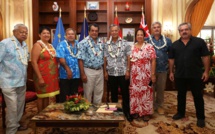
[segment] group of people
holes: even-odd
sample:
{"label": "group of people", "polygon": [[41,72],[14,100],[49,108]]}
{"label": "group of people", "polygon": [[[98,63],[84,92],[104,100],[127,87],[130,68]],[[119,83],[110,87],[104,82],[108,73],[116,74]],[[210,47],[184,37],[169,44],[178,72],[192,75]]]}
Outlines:
{"label": "group of people", "polygon": [[[189,86],[193,95],[196,109],[197,122],[197,126],[201,127],[205,127],[204,103],[202,89],[203,91],[203,82],[207,81],[209,70],[209,53],[204,40],[191,35],[191,25],[188,23],[183,23],[179,25],[178,30],[181,37],[172,44],[170,39],[161,34],[162,26],[160,22],[154,22],[151,27],[153,34],[146,39],[144,29],[137,29],[135,36],[136,42],[130,46],[127,42],[119,36],[119,26],[114,24],[110,25],[110,39],[106,42],[102,42],[98,36],[100,27],[96,24],[89,24],[89,35],[79,43],[75,39],[76,31],[71,28],[66,29],[66,39],[60,42],[55,50],[53,46],[49,43],[50,39],[50,28],[44,26],[39,29],[39,39],[33,46],[31,53],[31,61],[34,71],[34,81],[38,99],[38,111],[44,109],[49,103],[49,97],[57,96],[57,102],[66,102],[66,95],[74,95],[78,93],[78,89],[80,78],[83,82],[84,96],[89,102],[96,104],[100,104],[102,100],[104,84],[104,79],[108,81],[109,86],[111,90],[111,102],[118,102],[118,97],[119,87],[122,94],[122,104],[123,112],[127,120],[134,126],[139,127],[143,127],[147,125],[151,115],[156,111],[160,114],[164,114],[164,93],[168,71],[169,64],[169,77],[171,81],[175,81],[178,92],[178,102],[177,113],[173,116],[173,120],[177,120],[185,117],[186,99],[186,92]],[[23,113],[25,99],[26,83],[27,76],[26,71],[29,57],[28,52],[28,47],[24,41],[27,39],[28,31],[27,27],[22,24],[17,24],[14,28],[12,37],[5,39],[0,42],[0,86],[4,95],[7,107],[6,130],[6,134],[15,134],[17,130],[27,129],[19,123]],[[137,123],[133,120],[140,117],[144,122],[143,124]],[[204,72],[201,67],[204,67]]]}

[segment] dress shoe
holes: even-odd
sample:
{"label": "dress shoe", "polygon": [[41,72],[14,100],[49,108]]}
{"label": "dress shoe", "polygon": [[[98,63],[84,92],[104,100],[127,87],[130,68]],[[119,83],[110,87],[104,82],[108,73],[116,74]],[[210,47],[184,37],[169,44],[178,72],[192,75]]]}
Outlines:
{"label": "dress shoe", "polygon": [[197,126],[202,128],[205,127],[205,120],[203,119],[198,119],[197,122]]}
{"label": "dress shoe", "polygon": [[163,115],[165,112],[163,108],[159,107],[157,110],[157,111],[159,115]]}
{"label": "dress shoe", "polygon": [[18,126],[18,131],[23,131],[28,129],[28,127],[26,126],[20,126],[19,128]]}
{"label": "dress shoe", "polygon": [[185,116],[178,113],[176,114],[171,118],[174,120],[178,120],[184,118]]}

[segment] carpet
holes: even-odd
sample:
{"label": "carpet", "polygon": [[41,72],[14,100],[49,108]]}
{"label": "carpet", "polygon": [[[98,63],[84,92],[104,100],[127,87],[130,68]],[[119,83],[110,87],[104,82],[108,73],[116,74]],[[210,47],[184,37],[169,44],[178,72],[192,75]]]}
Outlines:
{"label": "carpet", "polygon": [[[214,103],[215,105],[215,100],[212,96],[204,95],[205,104],[206,127],[202,128],[197,127],[196,124],[197,118],[196,120],[195,109],[191,92],[187,92],[186,118],[176,121],[172,121],[172,116],[176,113],[177,103],[177,91],[165,91],[165,104],[164,102],[165,114],[163,115],[158,115],[156,111],[152,116],[148,126],[142,128],[138,128],[131,126],[126,120],[122,125],[124,134],[215,134],[215,110]],[[37,129],[38,134],[119,134],[118,130],[114,128],[105,128],[107,127],[99,128],[48,128],[44,126]],[[34,134],[35,127],[34,123],[29,120],[37,113],[36,102],[35,100],[34,102],[28,103],[26,107],[26,110],[22,119],[23,123],[28,125],[29,128],[25,131],[16,132],[19,134]],[[4,129],[0,128],[0,133],[4,133]],[[135,120],[138,124],[138,122],[142,123],[142,120]],[[0,126],[2,126],[2,122],[0,122]],[[1,120],[1,114],[0,117]]]}

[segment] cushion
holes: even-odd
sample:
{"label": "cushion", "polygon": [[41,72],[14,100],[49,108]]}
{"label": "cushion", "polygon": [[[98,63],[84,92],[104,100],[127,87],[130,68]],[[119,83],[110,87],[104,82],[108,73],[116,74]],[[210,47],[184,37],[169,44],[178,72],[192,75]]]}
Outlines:
{"label": "cushion", "polygon": [[37,99],[36,92],[28,91],[26,91],[26,97],[25,102],[29,102]]}

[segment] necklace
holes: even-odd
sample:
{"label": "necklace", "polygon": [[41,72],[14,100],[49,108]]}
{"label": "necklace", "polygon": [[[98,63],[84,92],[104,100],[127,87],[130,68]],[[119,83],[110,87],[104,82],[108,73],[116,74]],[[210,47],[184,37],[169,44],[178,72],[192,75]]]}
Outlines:
{"label": "necklace", "polygon": [[[130,61],[134,62],[138,60],[139,58],[140,60],[141,51],[142,53],[144,46],[145,48],[146,43],[144,42],[141,47],[137,54],[133,54],[130,56],[131,60]],[[135,45],[132,45],[131,51],[133,51]],[[136,42],[135,44],[137,44]]]}
{"label": "necklace", "polygon": [[36,41],[40,43],[43,45],[43,46],[48,52],[51,56],[53,58],[56,56],[56,52],[54,48],[51,44],[49,44],[52,48],[54,51],[55,52],[51,52],[49,48],[48,49],[47,45],[45,45],[45,43],[41,40]]}
{"label": "necklace", "polygon": [[112,36],[110,36],[110,38],[108,42],[107,41],[108,47],[108,51],[109,53],[112,58],[117,58],[119,54],[119,52],[121,48],[121,43],[122,41],[120,37],[119,40],[119,41],[117,49],[117,52],[114,56],[113,51],[113,49],[111,44],[110,44],[112,40]]}
{"label": "necklace", "polygon": [[92,50],[95,56],[99,56],[103,50],[102,47],[100,39],[98,41],[99,48],[99,52],[97,53],[94,48],[94,47],[91,42],[88,36],[88,42],[90,46],[90,47]]}
{"label": "necklace", "polygon": [[149,36],[149,38],[152,44],[155,48],[160,49],[164,48],[167,44],[166,39],[164,35],[161,35],[163,38],[164,45],[160,46],[160,47],[155,45],[155,44],[152,40],[151,36]]}
{"label": "necklace", "polygon": [[[69,44],[68,44],[66,40],[63,40],[66,42],[67,46],[67,48],[69,52],[72,57],[77,57],[78,55],[78,51],[74,56],[73,50],[72,52]],[[78,50],[78,49],[77,48],[77,50]]]}
{"label": "necklace", "polygon": [[19,61],[20,59],[21,63],[27,66],[28,64],[28,63],[27,60],[28,62],[27,58],[28,60],[27,47],[24,48],[24,55],[22,55],[18,46],[17,43],[13,37],[12,40],[16,48],[16,50],[19,56]]}

